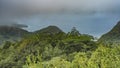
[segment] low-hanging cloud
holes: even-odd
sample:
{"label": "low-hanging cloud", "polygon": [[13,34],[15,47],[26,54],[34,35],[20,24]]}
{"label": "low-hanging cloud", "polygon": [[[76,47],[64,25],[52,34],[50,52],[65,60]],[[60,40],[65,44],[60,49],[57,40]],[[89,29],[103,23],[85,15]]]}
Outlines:
{"label": "low-hanging cloud", "polygon": [[[22,17],[29,16],[37,14],[41,14],[46,13],[44,14],[59,13],[74,13],[78,12],[77,13],[85,14],[89,13],[87,14],[92,13],[119,13],[120,9],[119,11],[120,1],[118,0],[0,0],[0,20],[5,21],[3,20],[7,21],[6,20],[10,21],[8,20],[13,20],[17,18]],[[2,23],[1,21],[0,24]]]}
{"label": "low-hanging cloud", "polygon": [[38,13],[43,12],[44,14],[44,12],[48,13],[63,12],[76,12],[74,11],[83,12],[90,12],[95,11],[100,12],[109,11],[107,12],[114,11],[118,10],[118,6],[120,6],[119,3],[120,5],[120,1],[118,0],[1,0],[1,9],[5,10],[2,12],[12,12],[10,13],[21,15],[23,12],[23,14]]}
{"label": "low-hanging cloud", "polygon": [[6,20],[2,21],[1,19],[0,24],[0,26],[7,26],[12,27],[23,28],[27,28],[28,26],[24,24],[19,24],[16,22],[12,20],[13,21],[8,20],[10,21],[4,21]]}

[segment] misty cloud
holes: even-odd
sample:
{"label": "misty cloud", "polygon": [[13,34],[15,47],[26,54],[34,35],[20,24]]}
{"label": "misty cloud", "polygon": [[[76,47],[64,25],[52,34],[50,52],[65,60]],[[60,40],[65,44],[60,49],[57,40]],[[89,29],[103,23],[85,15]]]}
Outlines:
{"label": "misty cloud", "polygon": [[82,13],[89,12],[115,12],[119,10],[119,8],[118,8],[120,5],[119,6],[120,2],[120,1],[116,0],[1,0],[0,3],[1,3],[0,7],[3,13],[6,12],[9,16],[9,12],[11,14],[20,16],[21,14],[23,15],[27,14],[25,15],[40,13],[56,13],[63,12],[70,13],[68,12],[72,13],[77,12],[81,13],[82,11]]}
{"label": "misty cloud", "polygon": [[120,7],[119,9],[120,3],[120,1],[118,0],[0,0],[0,20],[14,20],[16,18],[23,17],[28,16],[26,17],[40,14],[46,14],[65,13],[72,14],[76,13],[83,14],[89,14],[104,13],[111,13],[109,14],[114,13],[112,14],[116,13],[119,13],[120,11]]}
{"label": "misty cloud", "polygon": [[6,20],[2,21],[1,19],[0,24],[0,26],[7,26],[20,28],[27,28],[28,26],[24,24],[18,24],[17,22],[9,21],[4,21]]}

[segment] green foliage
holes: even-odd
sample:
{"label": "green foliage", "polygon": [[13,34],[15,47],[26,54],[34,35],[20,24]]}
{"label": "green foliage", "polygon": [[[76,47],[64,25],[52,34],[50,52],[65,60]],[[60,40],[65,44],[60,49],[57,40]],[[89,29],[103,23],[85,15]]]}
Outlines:
{"label": "green foliage", "polygon": [[120,54],[119,56],[120,52],[120,46],[119,46],[112,48],[107,47],[103,46],[99,46],[96,50],[97,51],[89,52],[80,52],[76,53],[78,52],[72,54],[71,56],[73,56],[75,57],[71,60],[73,61],[69,61],[65,59],[68,58],[70,55],[68,56],[64,56],[54,57],[50,60],[48,61],[44,61],[40,63],[42,64],[36,63],[34,65],[30,66],[27,67],[29,68],[33,66],[35,66],[35,68],[37,68],[41,66],[44,66],[41,68],[120,68]]}
{"label": "green foliage", "polygon": [[[118,45],[116,48],[116,46],[113,48],[106,47],[102,46],[100,46],[93,54],[91,57],[90,61],[89,59],[89,65],[90,63],[89,67],[96,68],[96,67],[105,68],[119,68],[120,67],[119,63],[120,65],[120,55],[119,57],[120,52],[120,48]],[[94,67],[93,65],[94,63]]]}
{"label": "green foliage", "polygon": [[74,36],[78,36],[81,35],[78,30],[74,27],[71,29],[71,32],[68,32],[68,35]]}
{"label": "green foliage", "polygon": [[94,40],[94,37],[89,35],[83,34],[79,34],[78,36],[78,31],[75,29],[74,29],[70,32],[73,34],[66,34],[62,32],[58,32],[53,34],[49,33],[41,33],[37,32],[37,33],[30,34],[22,39],[21,41],[14,43],[8,41],[3,44],[2,45],[0,48],[0,68],[120,68],[120,46],[117,45],[119,44],[103,45],[101,41],[98,46]]}
{"label": "green foliage", "polygon": [[[32,55],[28,55],[26,58],[27,60],[26,61],[26,65],[22,67],[25,68],[43,68],[42,62],[41,55],[38,54],[37,56]],[[40,66],[37,66],[38,65]]]}

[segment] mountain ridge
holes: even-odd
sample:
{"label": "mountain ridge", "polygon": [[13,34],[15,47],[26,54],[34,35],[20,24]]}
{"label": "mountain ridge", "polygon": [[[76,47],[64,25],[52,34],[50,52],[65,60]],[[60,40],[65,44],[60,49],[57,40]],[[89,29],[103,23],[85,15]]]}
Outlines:
{"label": "mountain ridge", "polygon": [[8,26],[3,25],[5,26],[0,26],[0,43],[4,42],[5,41],[10,41],[15,42],[13,41],[18,41],[25,36],[25,35],[31,33],[29,32],[28,31],[18,27]]}
{"label": "mountain ridge", "polygon": [[58,27],[53,25],[49,25],[51,26],[48,26],[39,30],[38,30],[33,33],[45,33],[50,34],[54,34],[62,32],[65,33]]}
{"label": "mountain ridge", "polygon": [[4,25],[0,26],[0,40],[3,40],[1,41],[0,42],[2,43],[4,41],[17,41],[23,38],[28,35],[33,34],[51,34],[64,33],[59,27],[55,26],[51,25],[53,26],[49,26],[38,30],[33,32],[30,32],[24,29],[18,27],[10,26],[6,26],[8,25],[4,26],[6,25],[2,26]]}
{"label": "mountain ridge", "polygon": [[105,34],[102,35],[98,41],[105,42],[110,42],[114,43],[115,42],[119,42],[120,44],[120,20],[110,31]]}

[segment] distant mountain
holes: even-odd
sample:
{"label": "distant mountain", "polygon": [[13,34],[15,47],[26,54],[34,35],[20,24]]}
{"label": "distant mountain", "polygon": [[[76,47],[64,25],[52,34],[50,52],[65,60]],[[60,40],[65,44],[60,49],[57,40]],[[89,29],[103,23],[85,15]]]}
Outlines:
{"label": "distant mountain", "polygon": [[113,28],[112,30],[111,30],[107,33],[102,36],[101,37],[99,40],[99,41],[106,42],[117,42],[118,43],[119,42],[120,44],[120,20]]}
{"label": "distant mountain", "polygon": [[38,30],[34,32],[28,32],[28,31],[23,29],[19,27],[13,26],[0,26],[0,44],[5,41],[14,41],[12,42],[17,41],[22,39],[20,38],[24,38],[23,37],[28,35],[29,34],[35,34],[33,33],[42,34],[51,34],[64,33],[63,31],[56,26],[49,26],[45,28]]}
{"label": "distant mountain", "polygon": [[37,31],[35,31],[35,33],[39,33],[46,34],[54,34],[58,33],[63,32],[61,29],[56,26],[48,26],[48,27],[41,29]]}
{"label": "distant mountain", "polygon": [[15,41],[19,40],[24,36],[29,33],[29,32],[23,29],[18,27],[8,26],[0,26],[0,43],[4,41]]}

